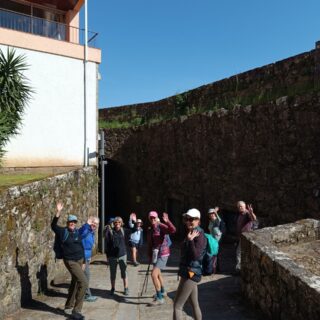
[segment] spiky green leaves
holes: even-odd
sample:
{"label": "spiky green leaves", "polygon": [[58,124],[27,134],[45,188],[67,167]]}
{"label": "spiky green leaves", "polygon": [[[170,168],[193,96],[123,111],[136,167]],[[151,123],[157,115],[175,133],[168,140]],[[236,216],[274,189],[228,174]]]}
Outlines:
{"label": "spiky green leaves", "polygon": [[18,133],[24,111],[27,104],[31,97],[32,91],[31,87],[28,85],[28,81],[25,77],[23,73],[28,67],[25,60],[25,56],[19,55],[12,49],[8,49],[6,55],[0,50],[0,164],[5,151],[4,148],[5,144],[7,143],[11,136]]}

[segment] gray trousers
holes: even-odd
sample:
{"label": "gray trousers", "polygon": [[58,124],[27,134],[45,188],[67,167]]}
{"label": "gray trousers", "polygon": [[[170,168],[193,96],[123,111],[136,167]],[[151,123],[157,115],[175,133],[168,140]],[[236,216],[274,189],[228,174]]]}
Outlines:
{"label": "gray trousers", "polygon": [[236,248],[236,270],[238,270],[238,272],[241,268],[241,242],[239,241]]}
{"label": "gray trousers", "polygon": [[181,278],[179,284],[176,295],[174,301],[174,307],[173,320],[179,320],[184,319],[183,312],[183,306],[188,300],[192,307],[193,311],[194,318],[197,320],[202,320],[202,314],[199,306],[198,297],[198,288],[197,283],[189,279]]}
{"label": "gray trousers", "polygon": [[73,308],[73,310],[80,313],[82,308],[85,293],[88,286],[88,281],[82,269],[83,259],[77,261],[69,260],[64,260],[64,264],[70,273],[72,278],[71,283],[69,287],[67,300],[65,306],[66,309],[70,309]]}
{"label": "gray trousers", "polygon": [[88,286],[85,294],[86,296],[90,296],[92,295],[91,292],[89,285],[90,279],[90,260],[88,259],[89,260],[85,260],[85,268],[84,272],[86,276],[88,282]]}

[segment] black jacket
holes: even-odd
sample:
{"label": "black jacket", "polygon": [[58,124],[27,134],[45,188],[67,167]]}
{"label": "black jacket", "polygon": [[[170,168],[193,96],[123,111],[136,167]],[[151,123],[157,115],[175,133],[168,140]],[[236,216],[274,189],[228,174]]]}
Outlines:
{"label": "black jacket", "polygon": [[183,243],[181,249],[181,257],[179,267],[179,276],[186,279],[190,279],[198,283],[201,279],[202,273],[202,260],[205,253],[207,242],[204,233],[203,229],[199,227],[195,228],[200,232],[199,236],[190,241],[186,238]]}
{"label": "black jacket", "polygon": [[121,257],[127,254],[126,249],[126,233],[124,229],[122,227],[121,229],[117,231],[113,228],[111,229],[107,228],[106,230],[105,237],[105,243],[106,253],[108,257],[114,257],[116,258]]}
{"label": "black jacket", "polygon": [[79,232],[78,230],[72,231],[68,230],[69,233],[67,239],[63,242],[64,235],[66,227],[62,227],[57,225],[58,220],[59,218],[58,217],[54,217],[52,221],[51,226],[52,229],[59,238],[62,244],[63,254],[64,259],[66,260],[70,260],[77,261],[81,259],[84,259],[84,248],[82,242],[82,237]]}

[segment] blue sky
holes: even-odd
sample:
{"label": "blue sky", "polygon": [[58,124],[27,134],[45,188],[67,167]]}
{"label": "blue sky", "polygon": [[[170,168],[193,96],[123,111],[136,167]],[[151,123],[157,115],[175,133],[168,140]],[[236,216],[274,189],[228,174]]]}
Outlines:
{"label": "blue sky", "polygon": [[320,0],[152,0],[88,0],[88,11],[89,29],[99,33],[96,44],[102,51],[102,62],[100,66],[101,80],[99,86],[99,107],[107,107],[154,101],[179,93],[258,67],[313,49],[316,40],[320,40]]}

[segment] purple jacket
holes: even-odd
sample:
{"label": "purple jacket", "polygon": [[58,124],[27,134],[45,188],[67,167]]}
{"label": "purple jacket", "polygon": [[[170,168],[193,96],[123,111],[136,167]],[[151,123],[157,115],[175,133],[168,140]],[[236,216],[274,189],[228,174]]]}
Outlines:
{"label": "purple jacket", "polygon": [[169,221],[166,223],[158,223],[149,227],[147,235],[148,251],[148,255],[151,260],[152,254],[152,250],[155,249],[159,249],[159,255],[160,257],[169,256],[170,254],[170,249],[165,240],[164,242],[165,234],[172,234],[176,232],[176,229],[174,225]]}

